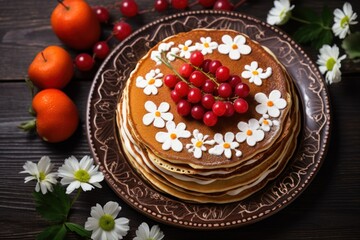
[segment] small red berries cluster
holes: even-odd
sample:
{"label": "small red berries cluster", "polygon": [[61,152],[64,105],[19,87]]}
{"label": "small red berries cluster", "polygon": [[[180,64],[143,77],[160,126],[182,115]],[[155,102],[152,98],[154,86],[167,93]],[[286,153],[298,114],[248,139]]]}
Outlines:
{"label": "small red berries cluster", "polygon": [[237,75],[231,75],[228,67],[224,66],[219,60],[204,59],[204,55],[199,51],[194,51],[190,56],[190,61],[182,64],[176,72],[174,69],[174,74],[169,74],[164,77],[164,84],[171,89],[171,98],[177,105],[177,112],[182,116],[187,116],[191,115],[194,119],[203,121],[206,126],[215,126],[219,117],[229,117],[233,116],[235,112],[240,114],[248,112],[248,103],[244,98],[248,96],[250,89],[248,85],[242,82],[241,78]]}
{"label": "small red berries cluster", "polygon": [[[132,29],[131,25],[122,19],[118,22],[114,23],[111,35],[105,40],[95,44],[92,50],[93,54],[83,53],[78,54],[75,59],[75,66],[81,71],[89,71],[94,67],[95,59],[102,60],[108,56],[110,52],[109,40],[113,37],[120,41],[124,40],[126,38],[132,33]],[[197,0],[191,4],[188,0],[154,0],[154,3],[152,11],[162,12],[171,7],[177,10],[184,10],[191,7],[193,5],[198,4],[205,8],[212,8],[216,10],[226,10],[231,11],[246,1],[243,0],[234,5],[228,0]],[[119,9],[120,12],[124,18],[131,18],[148,11],[139,11],[139,7],[135,0],[123,0],[119,3],[115,3],[114,6]],[[114,7],[94,6],[93,9],[100,23],[105,24],[109,23],[110,15],[108,8]]]}

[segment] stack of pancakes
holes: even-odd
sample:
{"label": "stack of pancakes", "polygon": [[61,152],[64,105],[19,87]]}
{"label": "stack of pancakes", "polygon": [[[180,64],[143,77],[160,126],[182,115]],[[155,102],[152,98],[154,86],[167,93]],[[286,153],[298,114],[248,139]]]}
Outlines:
{"label": "stack of pancakes", "polygon": [[[158,190],[180,199],[187,201],[202,203],[227,203],[241,200],[260,190],[270,181],[277,177],[282,171],[294,152],[300,127],[300,115],[297,96],[291,79],[283,67],[272,53],[242,33],[230,30],[195,29],[189,32],[181,33],[170,37],[162,41],[155,46],[140,60],[130,76],[118,104],[116,115],[119,136],[123,150],[134,169],[142,176],[144,180]],[[243,77],[242,81],[250,86],[250,93],[246,99],[249,105],[248,111],[244,114],[235,114],[230,117],[222,117],[214,127],[207,126],[201,121],[194,120],[190,117],[181,117],[176,110],[176,105],[170,96],[171,89],[164,85],[158,85],[156,93],[145,94],[144,89],[137,84],[138,79],[144,79],[150,71],[155,70],[161,73],[158,77],[162,80],[168,74],[174,74],[173,69],[177,70],[183,61],[179,59],[169,61],[172,68],[163,63],[159,63],[153,56],[160,51],[171,51],[171,48],[180,48],[186,45],[195,51],[196,43],[204,43],[205,38],[219,44],[224,44],[223,40],[225,35],[233,39],[240,35],[246,38],[245,44],[251,48],[251,52],[247,54],[242,54],[239,59],[233,60],[228,54],[220,53],[216,47],[211,53],[206,53],[205,58],[219,61],[230,69],[231,74],[241,75],[246,66],[255,61],[264,69],[271,68],[272,73],[258,85]],[[170,107],[168,112],[172,113],[175,126],[182,123],[191,136],[178,138],[182,146],[181,150],[175,150],[164,147],[162,142],[157,141],[158,132],[168,132],[167,125],[158,128],[152,124],[144,124],[143,118],[148,112],[144,104],[149,101],[158,106],[166,102]],[[260,103],[255,96],[260,93],[269,97],[273,91],[279,92],[282,99],[286,101],[286,106],[279,109],[280,114],[273,117],[263,112],[259,113],[257,107]],[[243,141],[239,142],[235,136],[240,132],[239,123],[247,124],[254,119],[259,123],[258,129],[263,132],[264,137],[253,145]],[[231,141],[237,142],[236,149],[231,149],[231,157],[221,154],[214,154],[210,149],[219,143],[214,141],[216,135],[224,136],[228,133],[233,133]],[[198,132],[212,144],[202,145],[207,148],[200,156],[194,157],[194,146],[190,145]],[[271,126],[266,131],[261,129],[262,121],[270,122]],[[173,51],[180,54],[181,51]]]}

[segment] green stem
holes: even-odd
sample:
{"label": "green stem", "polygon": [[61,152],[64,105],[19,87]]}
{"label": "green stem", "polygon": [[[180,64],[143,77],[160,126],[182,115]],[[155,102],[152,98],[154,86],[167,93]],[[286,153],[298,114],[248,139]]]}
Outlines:
{"label": "green stem", "polygon": [[321,23],[317,22],[312,22],[298,18],[298,17],[291,16],[291,20],[292,19],[298,22],[306,24],[315,24],[320,25],[323,29],[327,30],[331,30],[331,28],[327,26],[325,26]]}
{"label": "green stem", "polygon": [[79,188],[78,189],[77,194],[76,194],[71,203],[70,207],[71,209],[73,205],[76,201],[80,195],[82,191],[81,187]]}

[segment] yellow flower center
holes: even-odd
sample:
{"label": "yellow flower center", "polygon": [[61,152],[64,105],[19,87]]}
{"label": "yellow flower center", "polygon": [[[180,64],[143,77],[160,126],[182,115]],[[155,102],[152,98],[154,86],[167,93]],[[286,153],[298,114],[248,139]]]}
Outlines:
{"label": "yellow flower center", "polygon": [[171,139],[174,140],[178,137],[177,136],[175,133],[171,133],[170,136]]}
{"label": "yellow flower center", "polygon": [[230,148],[230,144],[226,142],[223,144],[224,149],[225,148],[226,149]]}
{"label": "yellow flower center", "polygon": [[238,48],[237,44],[232,44],[232,49],[234,50],[238,49]]}
{"label": "yellow flower center", "polygon": [[350,20],[348,16],[346,16],[342,18],[340,22],[340,24],[341,28],[345,28],[349,23],[349,19]]}
{"label": "yellow flower center", "polygon": [[115,223],[114,219],[111,215],[107,214],[104,214],[99,220],[99,224],[100,228],[106,231],[110,231],[114,229],[115,225]]}
{"label": "yellow flower center", "polygon": [[155,79],[153,78],[151,78],[148,82],[149,85],[151,85],[155,83]]}
{"label": "yellow flower center", "polygon": [[326,68],[330,71],[331,71],[336,63],[335,59],[333,58],[329,58],[326,63]]}
{"label": "yellow flower center", "polygon": [[269,123],[269,121],[267,120],[263,120],[263,124],[268,125]]}
{"label": "yellow flower center", "polygon": [[155,114],[156,117],[160,117],[161,115],[162,114],[158,111],[156,111]]}
{"label": "yellow flower center", "polygon": [[206,42],[203,44],[205,48],[209,48],[209,43]]}
{"label": "yellow flower center", "polygon": [[249,137],[250,136],[253,134],[252,129],[251,131],[250,129],[246,131],[246,133]]}
{"label": "yellow flower center", "polygon": [[274,105],[273,101],[269,100],[267,103],[267,106],[270,107],[274,106]]}
{"label": "yellow flower center", "polygon": [[252,71],[253,76],[254,75],[258,75],[259,74],[258,71],[254,70],[255,71]]}
{"label": "yellow flower center", "polygon": [[197,141],[195,145],[196,147],[200,148],[203,144],[203,142],[201,141]]}
{"label": "yellow flower center", "polygon": [[39,181],[41,181],[45,180],[46,176],[44,172],[39,172]]}
{"label": "yellow flower center", "polygon": [[188,51],[188,47],[186,46],[184,46],[183,49],[183,51]]}
{"label": "yellow flower center", "polygon": [[80,169],[78,170],[74,173],[74,175],[75,179],[81,182],[88,182],[90,180],[90,176],[88,172],[86,170]]}

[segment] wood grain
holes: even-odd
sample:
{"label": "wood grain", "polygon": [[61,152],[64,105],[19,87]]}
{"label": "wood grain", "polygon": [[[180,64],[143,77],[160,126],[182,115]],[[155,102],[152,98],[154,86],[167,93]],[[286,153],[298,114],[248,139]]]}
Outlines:
{"label": "wood grain", "polygon": [[[2,55],[0,59],[0,231],[0,240],[19,239],[35,239],[36,235],[48,225],[35,211],[32,194],[34,183],[24,184],[24,175],[19,174],[25,161],[38,161],[42,155],[49,155],[57,167],[63,163],[64,159],[72,155],[79,158],[90,153],[85,130],[85,117],[87,100],[92,81],[93,73],[77,76],[64,91],[74,100],[80,111],[81,125],[73,137],[62,144],[49,144],[42,141],[35,135],[22,132],[17,126],[32,117],[26,112],[32,98],[23,80],[26,75],[27,68],[35,53],[50,44],[61,44],[53,34],[49,24],[49,16],[57,1],[42,1],[38,0],[26,1],[15,0],[11,1],[0,0],[0,51]],[[329,150],[321,170],[310,185],[299,198],[287,207],[269,218],[249,226],[223,231],[198,231],[186,230],[159,224],[166,235],[165,239],[175,240],[179,239],[206,239],[210,240],[229,239],[359,239],[360,232],[360,109],[358,105],[360,98],[359,66],[350,64],[341,83],[328,86],[332,109],[333,123]],[[74,208],[70,219],[82,225],[89,215],[91,206],[97,203],[104,204],[108,201],[117,201],[123,207],[120,216],[129,218],[131,230],[125,239],[132,239],[139,224],[146,220],[150,225],[157,224],[123,203],[104,182],[102,189],[98,189],[82,195]],[[249,1],[238,10],[264,20],[268,11],[272,5],[272,1]],[[136,20],[131,20],[132,26],[137,27],[174,11],[170,11],[159,14],[148,13]],[[295,1],[295,4],[310,6],[320,11],[325,1],[308,1]],[[325,2],[331,9],[342,6],[342,2],[334,0]],[[152,6],[152,1],[138,1],[141,8],[148,8]],[[91,0],[90,4],[114,4],[112,0],[101,1]],[[310,48],[304,48],[315,61],[317,52]],[[356,12],[360,13],[359,1],[350,1]],[[80,239],[73,235],[69,235],[67,239]],[[116,8],[112,12],[116,15]]]}

